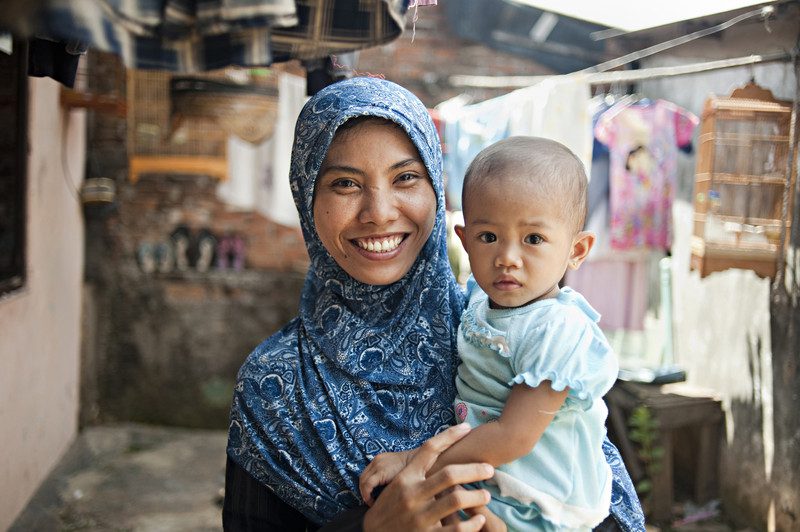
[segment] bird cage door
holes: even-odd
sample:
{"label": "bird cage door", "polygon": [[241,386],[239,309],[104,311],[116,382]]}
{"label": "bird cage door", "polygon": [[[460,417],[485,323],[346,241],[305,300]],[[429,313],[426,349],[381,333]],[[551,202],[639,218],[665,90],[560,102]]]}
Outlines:
{"label": "bird cage door", "polygon": [[772,277],[776,273],[782,226],[788,230],[790,206],[784,213],[784,201],[788,201],[794,166],[789,164],[792,103],[774,99],[772,93],[751,83],[726,97],[711,96],[705,103],[702,121],[695,181],[695,214],[691,266],[705,276],[712,272],[732,268],[752,269],[761,277]]}

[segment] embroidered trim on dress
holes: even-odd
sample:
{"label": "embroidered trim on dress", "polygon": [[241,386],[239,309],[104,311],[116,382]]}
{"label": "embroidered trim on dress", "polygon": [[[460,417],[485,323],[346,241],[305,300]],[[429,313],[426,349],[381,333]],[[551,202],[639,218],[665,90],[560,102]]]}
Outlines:
{"label": "embroidered trim on dress", "polygon": [[477,305],[468,305],[462,315],[462,325],[463,333],[467,341],[479,348],[486,348],[494,351],[500,355],[506,358],[510,356],[510,350],[505,340],[505,335],[501,334],[494,334],[488,325],[479,322],[478,318],[475,314],[475,309]]}

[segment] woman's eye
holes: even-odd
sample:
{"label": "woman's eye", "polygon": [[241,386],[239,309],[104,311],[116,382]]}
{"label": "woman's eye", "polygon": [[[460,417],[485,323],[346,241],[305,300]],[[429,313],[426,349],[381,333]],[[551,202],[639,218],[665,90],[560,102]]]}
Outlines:
{"label": "woman's eye", "polygon": [[544,240],[540,235],[536,234],[532,234],[525,237],[525,243],[535,245],[541,244]]}
{"label": "woman's eye", "polygon": [[487,243],[492,243],[496,241],[497,239],[496,235],[492,233],[482,233],[478,235],[478,239],[482,242]]}
{"label": "woman's eye", "polygon": [[419,175],[412,173],[403,173],[397,177],[396,181],[401,183],[414,181],[415,180],[419,178]]}
{"label": "woman's eye", "polygon": [[334,188],[348,188],[355,187],[356,183],[353,180],[345,178],[341,178],[333,181],[330,185]]}

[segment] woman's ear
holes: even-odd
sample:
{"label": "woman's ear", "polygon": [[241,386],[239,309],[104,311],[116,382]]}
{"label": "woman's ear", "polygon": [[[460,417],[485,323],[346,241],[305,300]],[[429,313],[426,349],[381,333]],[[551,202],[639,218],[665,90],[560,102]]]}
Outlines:
{"label": "woman's ear", "polygon": [[466,242],[465,227],[462,225],[455,225],[454,230],[456,234],[461,242],[465,250],[467,249]]}
{"label": "woman's ear", "polygon": [[594,233],[587,231],[580,231],[575,237],[573,241],[571,254],[568,267],[576,271],[584,260],[585,260],[594,244],[596,237]]}

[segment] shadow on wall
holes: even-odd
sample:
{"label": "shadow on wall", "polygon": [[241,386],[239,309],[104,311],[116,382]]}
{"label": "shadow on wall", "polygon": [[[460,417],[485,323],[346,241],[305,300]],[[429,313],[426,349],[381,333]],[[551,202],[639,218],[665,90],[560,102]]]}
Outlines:
{"label": "shadow on wall", "polygon": [[94,361],[94,370],[88,372],[92,381],[83,383],[83,425],[118,421],[130,421],[198,428],[226,428],[233,387],[237,372],[243,360],[260,342],[295,316],[304,277],[301,273],[260,271],[188,273],[158,277],[148,276],[132,265],[118,269],[113,291],[86,291],[95,294],[95,313],[98,317],[93,344],[102,351],[84,357]]}

